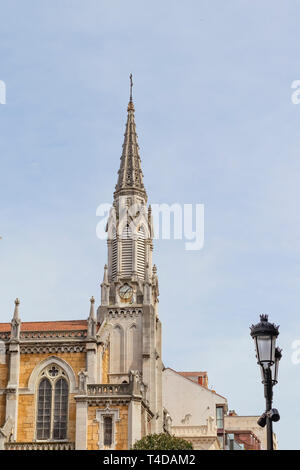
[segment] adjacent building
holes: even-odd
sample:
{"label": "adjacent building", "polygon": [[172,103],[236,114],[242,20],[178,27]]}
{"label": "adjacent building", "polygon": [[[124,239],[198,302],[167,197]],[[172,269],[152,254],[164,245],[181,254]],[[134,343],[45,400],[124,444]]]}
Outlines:
{"label": "adjacent building", "polygon": [[[225,429],[226,433],[230,434],[234,434],[241,443],[244,439],[245,447],[248,451],[251,446],[256,451],[258,446],[260,450],[267,450],[267,432],[266,427],[262,428],[256,423],[260,416],[239,416],[234,410],[230,410],[227,416],[225,416]],[[275,433],[273,433],[273,443],[274,449],[275,451],[278,447],[277,439]]]}
{"label": "adjacent building", "polygon": [[228,408],[227,399],[208,388],[208,380],[206,372],[177,372],[170,368],[163,369],[163,408],[168,411],[170,417],[169,432],[178,437],[184,438],[193,443],[194,450],[219,450],[224,448],[225,441],[224,422],[224,417]]}

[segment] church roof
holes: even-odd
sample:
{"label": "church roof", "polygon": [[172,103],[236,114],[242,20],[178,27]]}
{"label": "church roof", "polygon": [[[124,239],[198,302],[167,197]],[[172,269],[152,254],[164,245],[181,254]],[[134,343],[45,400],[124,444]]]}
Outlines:
{"label": "church roof", "polygon": [[120,168],[118,172],[118,179],[115,191],[115,195],[139,194],[145,199],[147,200],[147,196],[143,181],[143,175],[141,167],[141,161],[139,153],[139,146],[137,141],[137,137],[134,112],[135,112],[134,104],[132,98],[132,76],[130,76],[131,83],[130,94],[130,100],[127,109],[128,113],[122,153],[121,158]]}
{"label": "church roof", "polygon": [[207,372],[206,371],[198,372],[186,372],[182,371],[178,372],[180,371],[176,372],[185,377],[191,377],[206,376],[207,374]]}
{"label": "church roof", "polygon": [[[21,322],[21,331],[66,331],[83,330],[87,330],[87,320],[71,320],[67,321],[56,321],[34,322]],[[0,332],[11,332],[11,323],[0,323]]]}

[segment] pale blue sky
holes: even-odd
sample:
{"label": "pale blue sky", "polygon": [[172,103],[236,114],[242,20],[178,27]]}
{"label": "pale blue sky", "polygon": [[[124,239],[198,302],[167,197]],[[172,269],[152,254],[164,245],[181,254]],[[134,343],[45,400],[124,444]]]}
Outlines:
{"label": "pale blue sky", "polygon": [[300,78],[299,55],[299,28],[300,4],[292,0],[199,0],[175,1],[27,0],[1,2],[0,78],[7,85],[7,105],[0,105],[0,245],[1,321],[11,321],[14,299],[20,296],[23,321],[87,318],[91,294],[100,300],[100,283],[106,258],[106,244],[96,238],[96,208],[102,202],[111,202],[116,181],[126,116],[129,72],[134,73],[136,118],[146,188],[151,203],[203,203],[205,207],[205,245],[202,251],[186,252],[183,241],[157,241],[154,247],[160,282],[160,315],[163,325],[164,363],[176,370],[208,370],[210,385],[229,399],[229,407],[241,414],[259,414],[264,408],[263,392],[248,326],[258,320],[259,313],[267,313],[280,327],[279,343],[284,350],[279,383],[275,389],[275,405],[281,412],[281,420],[275,427],[281,448],[300,448],[298,435],[300,367],[291,363],[291,342],[300,338],[299,312],[300,304],[300,186],[299,133],[300,107],[291,103],[291,82]]}

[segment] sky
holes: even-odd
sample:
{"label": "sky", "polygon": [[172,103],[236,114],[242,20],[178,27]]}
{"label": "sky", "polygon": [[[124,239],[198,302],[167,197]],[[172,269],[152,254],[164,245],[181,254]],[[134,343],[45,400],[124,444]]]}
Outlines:
{"label": "sky", "polygon": [[156,240],[154,255],[160,283],[159,315],[163,326],[163,364],[178,370],[207,370],[210,386],[228,399],[229,409],[235,409],[238,414],[259,415],[264,409],[264,398],[249,327],[263,313],[280,326],[279,344],[283,349],[278,385],[274,389],[274,406],[279,409],[281,420],[274,427],[281,449],[300,449],[298,433],[300,366],[292,362],[292,343],[300,338],[299,310],[300,306],[300,174],[299,141],[300,106],[292,103],[292,82],[299,79],[300,4],[292,0],[185,0],[144,1],[98,0],[12,0],[0,3],[0,79],[6,83],[6,104],[0,106],[0,320],[10,322],[15,298],[20,297],[20,314],[23,321],[87,319],[91,295],[100,303],[100,284],[106,259],[106,243],[96,237],[97,207],[112,200],[121,153],[129,91],[129,74],[133,72],[136,121],[145,185],[151,203],[205,204],[205,239],[202,251],[186,251],[184,240]]}

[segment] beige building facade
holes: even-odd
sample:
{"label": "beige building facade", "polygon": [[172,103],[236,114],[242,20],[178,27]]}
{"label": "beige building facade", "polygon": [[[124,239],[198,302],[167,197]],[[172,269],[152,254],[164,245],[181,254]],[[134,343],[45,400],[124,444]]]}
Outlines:
{"label": "beige building facade", "polygon": [[[266,427],[262,428],[256,423],[260,416],[239,416],[232,410],[225,418],[225,429],[227,433],[231,433],[235,431],[243,431],[247,430],[252,431],[255,436],[260,440],[261,446],[261,450],[267,450],[267,432]],[[273,440],[274,450],[278,450],[278,445],[276,435],[277,434],[273,433]]]}
{"label": "beige building facade", "polygon": [[86,320],[26,322],[22,321],[20,301],[16,299],[11,323],[0,323],[0,450],[128,450],[138,440],[151,433],[167,432],[190,441],[197,450],[219,450],[225,448],[225,430],[251,428],[265,444],[264,432],[256,424],[257,417],[227,417],[227,399],[208,388],[207,372],[177,372],[162,365],[162,327],[158,312],[159,290],[157,269],[153,262],[153,224],[151,208],[144,185],[135,122],[135,110],[131,95],[127,111],[127,120],[118,176],[107,226],[107,262],[104,266],[101,287],[101,301],[99,305],[91,297]]}
{"label": "beige building facade", "polygon": [[224,417],[228,409],[227,400],[223,397],[208,388],[207,376],[206,373],[186,372],[177,372],[170,368],[163,369],[163,405],[169,416],[169,432],[174,435],[185,439],[192,442],[195,450],[221,450],[224,446]]}

